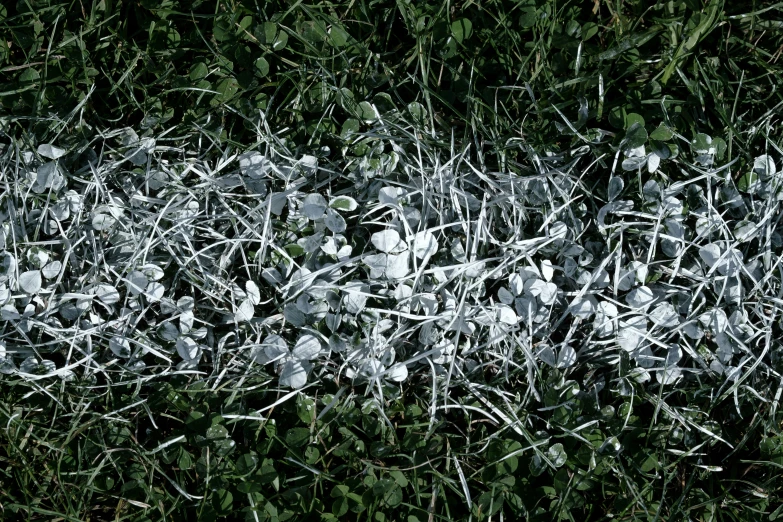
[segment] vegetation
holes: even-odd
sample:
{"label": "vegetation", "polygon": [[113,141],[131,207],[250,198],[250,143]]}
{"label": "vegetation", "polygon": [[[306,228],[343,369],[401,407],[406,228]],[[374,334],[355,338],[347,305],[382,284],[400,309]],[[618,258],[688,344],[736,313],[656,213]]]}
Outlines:
{"label": "vegetation", "polygon": [[779,132],[783,6],[772,2],[563,0],[258,2],[182,0],[21,1],[0,7],[0,509],[5,520],[390,520],[637,520],[750,521],[783,519],[783,451],[781,315],[783,162]]}

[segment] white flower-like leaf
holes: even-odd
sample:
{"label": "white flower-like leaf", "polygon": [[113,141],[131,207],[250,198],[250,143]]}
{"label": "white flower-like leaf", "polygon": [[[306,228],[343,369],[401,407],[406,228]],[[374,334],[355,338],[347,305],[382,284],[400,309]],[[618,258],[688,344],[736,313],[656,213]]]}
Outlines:
{"label": "white flower-like leaf", "polygon": [[510,292],[504,287],[500,287],[497,292],[498,300],[502,303],[507,305],[511,305],[514,301],[514,295]]}
{"label": "white flower-like leaf", "polygon": [[181,336],[176,340],[176,348],[177,352],[184,361],[189,362],[197,362],[200,357],[201,352],[201,348],[194,340],[189,337]]}
{"label": "white flower-like leaf", "polygon": [[333,237],[326,237],[323,242],[320,246],[320,248],[325,254],[336,256],[338,252],[339,246],[337,240]]}
{"label": "white flower-like leaf", "polygon": [[280,336],[276,334],[271,334],[263,339],[261,344],[252,348],[249,356],[258,364],[264,365],[273,362],[278,361],[290,355],[287,342]]}
{"label": "white flower-like leaf", "polygon": [[652,173],[656,172],[660,164],[661,158],[658,154],[653,153],[648,156],[647,168],[648,166],[648,172],[652,174]]}
{"label": "white flower-like leaf", "polygon": [[312,155],[303,155],[299,160],[296,165],[301,170],[303,175],[307,176],[311,176],[315,174],[317,170],[318,166],[318,158]]}
{"label": "white flower-like leaf", "polygon": [[429,322],[423,324],[420,329],[418,339],[421,344],[427,346],[433,345],[437,343],[441,340],[441,334],[439,330],[435,327],[433,323]]}
{"label": "white flower-like leaf", "polygon": [[398,253],[408,248],[407,245],[401,238],[398,232],[393,229],[387,229],[373,234],[372,233],[371,240],[376,249],[384,253]]}
{"label": "white flower-like leaf", "polygon": [[652,304],[655,299],[653,292],[648,286],[641,286],[634,289],[626,296],[626,303],[633,308],[639,310],[646,310]]}
{"label": "white flower-like leaf", "polygon": [[570,367],[574,365],[576,361],[576,351],[569,345],[565,345],[560,351],[558,355],[556,364],[557,368],[566,368]]}
{"label": "white flower-like leaf", "polygon": [[283,313],[284,318],[293,325],[299,327],[303,327],[307,322],[307,318],[306,314],[299,310],[295,303],[289,303],[284,306]]}
{"label": "white flower-like leaf", "polygon": [[288,202],[288,198],[286,194],[281,192],[273,192],[271,195],[270,210],[272,214],[279,216],[282,212]]}
{"label": "white flower-like leaf", "polygon": [[4,304],[0,310],[0,319],[7,321],[16,321],[20,319],[21,315],[13,304]]}
{"label": "white flower-like leaf", "polygon": [[140,270],[149,281],[160,281],[164,276],[164,270],[160,267],[151,263],[149,263],[142,266]]}
{"label": "white flower-like leaf", "polygon": [[338,261],[344,261],[350,258],[352,253],[352,245],[345,245],[340,248],[336,254]]}
{"label": "white flower-like leaf", "polygon": [[396,205],[399,203],[399,199],[405,195],[405,190],[400,187],[382,187],[379,191],[378,198],[379,202],[383,204],[387,204]]}
{"label": "white flower-like leaf", "polygon": [[311,360],[317,358],[321,352],[322,348],[321,341],[315,335],[309,334],[303,334],[297,341],[292,351],[292,356],[298,360]]}
{"label": "white flower-like leaf", "polygon": [[663,385],[669,385],[673,384],[679,380],[682,376],[682,371],[680,367],[674,366],[670,366],[661,371],[656,372],[656,380]]}
{"label": "white flower-like leaf", "polygon": [[509,306],[505,305],[500,305],[496,307],[497,313],[497,320],[502,323],[512,325],[516,324],[518,322],[518,318],[516,314],[513,309]]}
{"label": "white flower-like leaf", "polygon": [[596,298],[592,295],[586,295],[586,296],[574,298],[569,307],[569,310],[572,315],[581,319],[587,319],[595,313],[598,305]]}
{"label": "white flower-like leaf", "polygon": [[766,154],[759,156],[754,159],[753,172],[757,174],[761,180],[767,180],[776,174],[776,166],[771,156]]}
{"label": "white flower-like leaf", "polygon": [[624,182],[622,178],[617,176],[613,176],[609,179],[608,190],[607,192],[609,201],[615,200],[622,192],[624,188]]}
{"label": "white flower-like leaf", "polygon": [[43,277],[47,279],[52,279],[58,276],[62,269],[62,264],[59,260],[54,260],[43,267],[42,272]]}
{"label": "white flower-like leaf", "polygon": [[193,297],[189,296],[183,296],[178,299],[176,303],[177,308],[180,313],[192,312],[194,308],[195,301]]}
{"label": "white flower-like leaf", "polygon": [[252,301],[249,299],[244,299],[236,308],[234,314],[235,320],[238,322],[248,322],[253,318],[254,314],[254,307]]}
{"label": "white flower-like leaf", "polygon": [[650,318],[658,327],[669,328],[677,326],[680,322],[680,318],[672,305],[667,301],[656,306],[650,313]]}
{"label": "white flower-like leaf", "polygon": [[641,347],[647,333],[647,325],[644,317],[638,316],[629,318],[625,321],[620,321],[617,337],[618,343],[622,349],[628,352],[633,352]]}
{"label": "white flower-like leaf", "polygon": [[639,157],[637,156],[627,157],[627,158],[623,160],[622,165],[622,169],[625,171],[635,171],[639,169],[644,166],[647,161],[647,156],[643,156]]}
{"label": "white flower-like leaf", "polygon": [[109,305],[117,303],[120,299],[120,295],[116,288],[110,285],[104,284],[100,284],[95,288],[94,293],[102,303]]}
{"label": "white flower-like leaf", "polygon": [[145,296],[149,299],[150,302],[158,302],[163,296],[165,292],[165,287],[163,284],[156,282],[150,282],[147,287],[145,292]]}
{"label": "white flower-like leaf", "polygon": [[37,151],[39,155],[46,158],[54,160],[58,159],[66,154],[66,150],[49,143],[50,144],[43,144],[39,145]]}
{"label": "white flower-like leaf", "polygon": [[524,291],[524,287],[525,279],[518,273],[512,273],[509,277],[509,288],[512,293],[516,296],[521,295]]}
{"label": "white flower-like leaf", "polygon": [[682,356],[682,350],[677,344],[671,345],[667,352],[666,356],[665,361],[666,366],[674,366],[681,360]]}
{"label": "white flower-like leaf", "polygon": [[557,362],[555,352],[553,348],[548,345],[544,345],[535,353],[543,362],[552,367],[557,367]]}
{"label": "white flower-like leaf", "polygon": [[420,294],[414,295],[412,299],[412,306],[415,311],[423,311],[428,316],[433,316],[437,313],[438,307],[438,300],[434,293],[425,292]]}
{"label": "white flower-like leaf", "polygon": [[117,220],[112,216],[108,214],[98,213],[93,216],[92,221],[92,225],[95,230],[100,231],[104,231],[108,230],[113,227]]}
{"label": "white flower-like leaf", "polygon": [[7,352],[6,345],[4,342],[0,341],[0,374],[6,374],[6,375],[14,373],[17,369],[13,359],[12,355]]}
{"label": "white flower-like leaf", "polygon": [[721,249],[719,245],[713,243],[702,246],[699,250],[699,254],[701,258],[707,265],[710,269],[720,260],[721,256]]}
{"label": "white flower-like leaf", "polygon": [[515,309],[518,316],[528,324],[532,324],[534,322],[538,323],[538,305],[535,298],[531,297],[523,297],[515,299]]}
{"label": "white flower-like leaf", "polygon": [[400,383],[405,381],[408,377],[409,373],[406,365],[399,363],[392,366],[387,370],[386,377],[389,380]]}
{"label": "white flower-like leaf", "polygon": [[314,194],[309,194],[303,199],[302,206],[302,214],[310,220],[317,220],[323,217],[327,208],[327,203],[325,199],[321,194],[313,193]]}
{"label": "white flower-like leaf", "polygon": [[347,227],[345,219],[337,212],[330,208],[326,210],[326,216],[324,220],[324,223],[328,229],[334,233],[339,234],[346,231]]}
{"label": "white flower-like leaf", "polygon": [[330,207],[340,211],[346,211],[351,212],[358,208],[358,204],[355,199],[349,196],[343,196],[345,195],[332,198],[329,204]]}
{"label": "white flower-like leaf", "polygon": [[714,308],[713,310],[704,313],[699,316],[698,320],[704,327],[709,329],[712,335],[716,336],[726,330],[728,326],[728,319],[726,314],[721,308]]}
{"label": "white flower-like leaf", "polygon": [[40,194],[49,190],[58,191],[66,184],[60,168],[56,162],[52,161],[42,165],[37,169],[36,180],[32,187],[33,191]]}
{"label": "white flower-like leaf", "polygon": [[549,447],[547,451],[547,455],[552,463],[556,468],[560,468],[566,463],[567,459],[567,454],[562,443],[556,443]]}
{"label": "white flower-like leaf", "polygon": [[28,294],[36,294],[41,290],[42,280],[42,275],[40,270],[34,270],[20,273],[18,283],[20,290]]}
{"label": "white flower-like leaf", "polygon": [[526,281],[525,288],[526,292],[539,298],[543,304],[548,305],[552,304],[555,300],[557,296],[558,288],[554,283],[544,281],[536,278],[529,286]]}
{"label": "white flower-like leaf", "polygon": [[116,356],[122,358],[129,358],[131,355],[131,350],[129,342],[127,338],[118,336],[113,336],[109,342],[109,347],[112,353]]}
{"label": "white flower-like leaf", "polygon": [[170,342],[176,342],[180,335],[180,331],[175,325],[170,322],[164,322],[158,327],[157,331],[158,335],[164,340]]}
{"label": "white flower-like leaf", "polygon": [[355,315],[359,313],[364,309],[367,299],[367,295],[370,291],[370,286],[357,282],[352,282],[345,286],[342,290],[344,294],[343,303],[346,311]]}
{"label": "white flower-like leaf", "polygon": [[242,174],[254,179],[265,178],[272,169],[271,162],[263,155],[255,151],[251,151],[241,154],[239,157],[239,163]]}
{"label": "white flower-like leaf", "polygon": [[615,332],[615,319],[618,314],[618,310],[614,304],[606,301],[603,301],[599,303],[593,325],[593,327],[598,335],[605,338]]}
{"label": "white flower-like leaf", "polygon": [[391,280],[403,278],[409,273],[409,256],[407,252],[395,255],[391,254],[382,254],[368,255],[364,257],[363,261],[370,269],[370,277],[374,279],[379,279],[385,276],[386,278]]}
{"label": "white flower-like leaf", "polygon": [[37,269],[41,268],[48,263],[49,259],[49,253],[39,247],[31,247],[27,252],[26,258],[29,264],[33,267]]}
{"label": "white flower-like leaf", "polygon": [[49,215],[55,219],[59,221],[64,221],[70,217],[71,217],[71,210],[67,199],[61,199],[49,207]]}
{"label": "white flower-like leaf", "polygon": [[15,274],[17,265],[16,258],[9,252],[0,252],[0,283],[5,283],[10,281],[15,278],[16,274]]}
{"label": "white flower-like leaf", "polygon": [[245,285],[245,289],[249,300],[255,306],[259,305],[261,301],[261,293],[259,288],[257,284],[252,280],[248,280]]}
{"label": "white flower-like leaf", "polygon": [[420,259],[423,259],[432,255],[438,251],[438,243],[434,235],[428,229],[415,234],[413,240],[412,249],[415,256]]}
{"label": "white flower-like leaf", "polygon": [[140,271],[133,271],[128,274],[126,281],[126,286],[130,294],[135,296],[144,293],[149,282],[146,276]]}
{"label": "white flower-like leaf", "polygon": [[542,276],[547,282],[551,282],[554,275],[554,267],[551,261],[547,259],[541,261],[541,270]]}
{"label": "white flower-like leaf", "polygon": [[56,371],[56,365],[53,361],[44,359],[40,361],[34,356],[29,356],[20,364],[20,371],[23,373],[38,375],[44,375],[52,373]]}
{"label": "white flower-like leaf", "polygon": [[695,340],[699,340],[704,336],[704,332],[700,325],[695,321],[691,321],[683,325],[683,333],[688,337]]}
{"label": "white flower-like leaf", "polygon": [[293,389],[298,389],[303,387],[307,381],[307,370],[302,361],[296,360],[287,360],[282,364],[279,377],[279,381],[282,386],[287,386]]}

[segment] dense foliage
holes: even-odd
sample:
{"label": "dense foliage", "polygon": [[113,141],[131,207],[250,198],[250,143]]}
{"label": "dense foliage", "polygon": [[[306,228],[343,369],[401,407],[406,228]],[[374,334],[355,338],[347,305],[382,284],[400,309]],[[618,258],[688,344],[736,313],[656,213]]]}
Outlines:
{"label": "dense foliage", "polygon": [[6,520],[462,520],[774,520],[783,516],[781,293],[783,154],[779,146],[781,6],[770,2],[549,2],[530,0],[442,3],[410,1],[263,2],[23,0],[0,8],[0,426],[0,507]]}

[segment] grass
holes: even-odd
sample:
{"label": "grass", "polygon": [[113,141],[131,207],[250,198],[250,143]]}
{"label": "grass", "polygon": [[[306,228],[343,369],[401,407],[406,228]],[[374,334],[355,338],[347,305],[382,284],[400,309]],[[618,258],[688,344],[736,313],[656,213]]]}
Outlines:
{"label": "grass", "polygon": [[1,117],[0,274],[0,507],[6,520],[516,520],[774,520],[781,515],[781,360],[779,312],[781,241],[778,60],[782,46],[778,4],[705,2],[337,2],[312,4],[178,1],[69,3],[52,0],[0,8]]}

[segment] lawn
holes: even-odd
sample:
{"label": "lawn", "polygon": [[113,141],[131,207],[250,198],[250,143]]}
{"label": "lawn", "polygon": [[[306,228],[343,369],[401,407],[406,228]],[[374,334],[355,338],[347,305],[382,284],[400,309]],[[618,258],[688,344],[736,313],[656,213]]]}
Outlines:
{"label": "lawn", "polygon": [[783,5],[771,2],[578,0],[390,1],[21,0],[0,5],[0,518],[11,521],[497,521],[783,521],[783,313],[783,153],[781,149]]}

